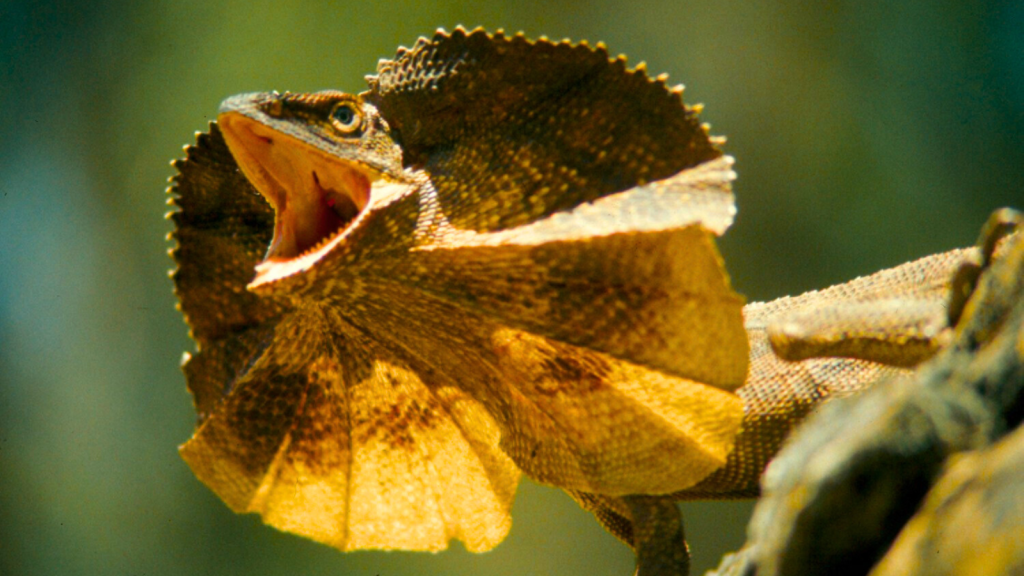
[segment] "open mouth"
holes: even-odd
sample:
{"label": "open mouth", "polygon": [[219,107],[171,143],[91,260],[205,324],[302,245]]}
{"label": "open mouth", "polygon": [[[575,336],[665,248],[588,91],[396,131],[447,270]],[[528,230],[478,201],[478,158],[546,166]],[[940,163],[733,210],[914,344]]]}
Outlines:
{"label": "open mouth", "polygon": [[369,203],[373,174],[367,169],[328,154],[294,137],[277,131],[239,113],[231,112],[220,115],[218,120],[228,146],[244,174],[275,210],[275,223],[273,239],[263,261],[257,267],[257,276],[252,285],[262,284],[307,268],[327,252],[330,248]]}

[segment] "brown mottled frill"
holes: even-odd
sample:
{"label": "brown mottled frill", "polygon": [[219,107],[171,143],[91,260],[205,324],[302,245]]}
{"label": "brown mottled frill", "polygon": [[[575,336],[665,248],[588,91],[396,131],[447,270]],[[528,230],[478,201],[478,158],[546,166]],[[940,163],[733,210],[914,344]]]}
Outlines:
{"label": "brown mottled frill", "polygon": [[604,48],[457,30],[422,40],[380,65],[364,98],[377,106],[403,152],[406,190],[370,202],[340,243],[308,270],[253,292],[245,288],[272,234],[273,212],[240,174],[215,125],[178,163],[174,183],[175,287],[199,350],[183,366],[200,416],[199,428],[181,452],[197,475],[235,510],[259,512],[267,522],[347,550],[361,548],[442,549],[453,536],[472,550],[488,550],[504,538],[519,468],[537,480],[573,490],[610,495],[671,493],[693,485],[723,465],[739,428],[743,405],[731,391],[744,382],[748,352],[739,299],[730,288],[713,241],[733,220],[731,159],[723,156],[678,91],[608,55]]}

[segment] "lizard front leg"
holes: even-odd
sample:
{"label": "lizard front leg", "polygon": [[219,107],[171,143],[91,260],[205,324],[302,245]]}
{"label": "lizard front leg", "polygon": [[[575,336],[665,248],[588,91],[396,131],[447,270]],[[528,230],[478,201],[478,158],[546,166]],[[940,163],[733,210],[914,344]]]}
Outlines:
{"label": "lizard front leg", "polygon": [[[773,318],[766,328],[773,351],[781,358],[793,361],[824,357],[840,357],[860,359],[898,367],[911,368],[932,357],[949,342],[952,336],[950,328],[957,324],[982,271],[990,266],[1000,241],[1019,227],[1022,220],[1021,214],[1007,207],[994,212],[983,227],[976,249],[956,251],[919,260],[919,265],[904,271],[904,285],[893,289],[870,290],[863,294],[853,294],[851,298],[831,300],[827,298],[812,305],[803,306]],[[949,263],[945,255],[955,256],[956,268],[952,276],[943,276]],[[845,290],[828,290],[840,297]],[[858,282],[855,281],[837,288],[847,288]],[[938,278],[934,278],[933,271],[944,273]],[[908,283],[922,283],[914,287]]]}
{"label": "lizard front leg", "polygon": [[569,494],[585,509],[592,512],[598,520],[606,529],[633,549],[636,556],[637,568],[634,576],[676,576],[689,574],[690,556],[680,512],[673,499],[665,496],[635,495],[617,497],[567,490]]}

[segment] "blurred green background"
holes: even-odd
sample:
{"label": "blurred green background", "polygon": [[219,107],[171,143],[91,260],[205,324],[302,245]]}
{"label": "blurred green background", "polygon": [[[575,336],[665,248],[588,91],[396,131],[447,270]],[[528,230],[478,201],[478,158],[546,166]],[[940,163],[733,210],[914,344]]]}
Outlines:
{"label": "blurred green background", "polygon": [[[764,299],[834,283],[915,257],[971,243],[989,211],[1004,204],[1024,207],[1024,8],[1021,2],[744,2],[686,3],[663,0],[588,2],[493,1],[479,7],[463,1],[326,3],[160,0],[148,2],[0,2],[0,495],[0,575],[310,574],[631,574],[632,555],[559,491],[524,482],[514,509],[512,534],[493,552],[473,556],[457,545],[445,553],[342,553],[259,525],[256,517],[234,515],[192,475],[175,450],[191,433],[194,416],[178,364],[183,350],[192,349],[171,293],[164,191],[170,161],[213,117],[223,96],[258,90],[362,89],[377,60],[441,26],[478,25],[558,38],[599,40],[688,86],[686,101],[707,103],[705,116],[737,159],[739,218],[721,244],[736,287],[752,299]],[[742,542],[749,503],[684,504],[698,574]]]}

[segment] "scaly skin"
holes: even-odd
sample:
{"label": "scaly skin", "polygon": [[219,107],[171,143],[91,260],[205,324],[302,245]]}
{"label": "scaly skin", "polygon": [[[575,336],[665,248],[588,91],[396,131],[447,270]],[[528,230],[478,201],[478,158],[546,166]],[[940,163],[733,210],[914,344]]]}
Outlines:
{"label": "scaly skin", "polygon": [[[908,366],[936,350],[946,284],[962,253],[943,254],[821,292],[745,307],[732,291],[712,239],[732,223],[731,163],[674,89],[594,47],[459,30],[422,40],[379,66],[364,94],[250,94],[226,99],[217,123],[188,150],[173,184],[175,287],[198,349],[183,366],[199,417],[197,432],[180,450],[196,474],[236,511],[259,512],[267,523],[348,550],[364,548],[443,549],[451,537],[479,552],[503,540],[520,470],[538,481],[564,488],[637,552],[642,574],[685,574],[688,560],[674,499],[754,497],[760,472],[792,428],[822,401],[861,390],[887,371],[872,359]],[[784,363],[769,346],[770,338],[785,355],[853,354],[862,358]]]}
{"label": "scaly skin", "polygon": [[1003,236],[1024,224],[1024,215],[1003,208],[995,212],[984,230],[977,249],[971,249],[955,276],[950,319],[954,324],[944,349],[913,372],[902,385],[879,386],[858,397],[845,399],[824,408],[801,428],[771,464],[762,481],[765,492],[754,511],[745,548],[725,561],[715,574],[761,576],[814,573],[931,575],[964,573],[996,576],[1020,573],[1023,566],[1021,477],[1024,439],[1020,425],[1024,406],[1024,235]]}
{"label": "scaly skin", "polygon": [[[948,335],[948,330],[933,331],[935,326],[946,324],[946,304],[957,268],[977,254],[975,249],[964,249],[933,255],[836,286],[765,303],[751,303],[744,308],[745,325],[751,342],[750,372],[745,385],[736,391],[744,403],[744,417],[736,445],[724,466],[694,486],[661,498],[640,501],[663,511],[645,515],[659,520],[672,512],[674,501],[753,498],[760,494],[760,476],[790,434],[810,413],[825,403],[861,392],[882,379],[896,385],[910,374],[899,354],[904,349],[920,361],[924,359],[917,345],[905,344],[924,332],[937,341]],[[657,557],[678,557],[685,544],[662,535],[681,531],[666,521],[657,531],[659,535],[642,544],[634,538],[634,505],[618,497],[569,491],[571,495],[617,537],[634,546],[659,546]],[[875,344],[857,347],[863,358],[825,357],[837,351],[831,343],[813,350],[818,357],[797,362],[782,360],[791,353],[784,348],[791,340],[772,343],[770,333],[794,322],[809,331],[799,346],[810,346],[821,340],[842,340],[837,335],[872,332]],[[682,569],[644,571],[641,565],[641,574],[682,574]],[[836,323],[837,316],[851,321]]]}

